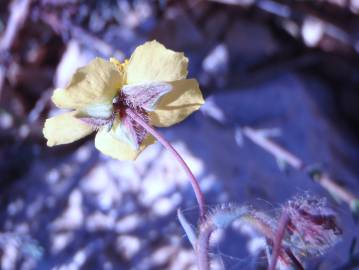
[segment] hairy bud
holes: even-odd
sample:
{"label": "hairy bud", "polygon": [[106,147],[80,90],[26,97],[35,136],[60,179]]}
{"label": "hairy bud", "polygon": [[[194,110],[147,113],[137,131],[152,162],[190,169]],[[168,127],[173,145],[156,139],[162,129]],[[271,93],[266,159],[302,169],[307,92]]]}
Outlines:
{"label": "hairy bud", "polygon": [[328,207],[325,199],[318,199],[308,196],[296,197],[285,204],[283,209],[287,214],[289,218],[287,229],[288,235],[287,240],[290,247],[295,254],[300,257],[313,256],[317,256],[323,254],[328,249],[336,244],[340,239],[340,235],[342,232],[337,223],[335,212],[329,207]]}

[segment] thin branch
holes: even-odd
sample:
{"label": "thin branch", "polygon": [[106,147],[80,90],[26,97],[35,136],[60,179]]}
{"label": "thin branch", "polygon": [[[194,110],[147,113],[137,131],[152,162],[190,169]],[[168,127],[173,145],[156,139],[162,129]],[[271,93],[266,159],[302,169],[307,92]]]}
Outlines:
{"label": "thin branch", "polygon": [[175,158],[186,172],[189,178],[197,200],[199,206],[200,216],[201,220],[204,220],[205,214],[205,203],[204,196],[202,192],[199,184],[196,178],[186,163],[183,159],[170,143],[157,131],[149,125],[138,115],[132,110],[128,108],[125,112],[135,121],[158,140],[167,150],[173,154]]}
{"label": "thin branch", "polygon": [[73,24],[69,21],[64,22],[56,15],[45,11],[41,13],[41,17],[42,21],[49,25],[53,31],[60,35],[69,31],[70,36],[81,43],[89,46],[104,55],[109,56],[113,56],[119,59],[124,59],[125,57],[122,52],[112,45],[110,43],[106,42],[92,34],[77,26]]}
{"label": "thin branch", "polygon": [[14,42],[15,39],[18,32],[23,25],[27,17],[29,8],[31,1],[32,0],[16,0],[11,4],[10,11],[11,13],[5,32],[0,41],[0,52],[3,51],[9,50]]}
{"label": "thin branch", "polygon": [[304,167],[302,161],[297,157],[288,151],[272,141],[266,136],[265,136],[259,131],[253,129],[249,127],[246,127],[242,130],[244,135],[245,135],[255,143],[260,146],[268,152],[270,153],[276,158],[284,161],[295,169],[300,170]]}
{"label": "thin branch", "polygon": [[27,17],[31,1],[32,0],[16,0],[11,4],[10,11],[10,17],[8,20],[7,26],[3,35],[0,40],[0,96],[5,79],[6,73],[7,68],[3,60],[1,57],[3,53],[8,51],[12,46],[19,31],[23,25]]}
{"label": "thin branch", "polygon": [[27,117],[27,121],[29,125],[30,124],[34,123],[38,120],[45,108],[49,101],[50,101],[53,90],[51,89],[47,89],[41,94],[40,98],[36,101],[35,105],[30,112]]}
{"label": "thin branch", "polygon": [[[282,160],[291,166],[295,169],[308,173],[307,168],[308,168],[302,160],[278,144],[269,139],[268,137],[263,135],[260,131],[253,129],[249,127],[244,127],[242,130],[243,134],[248,137],[248,138],[271,154],[279,160]],[[337,184],[326,172],[313,173],[313,171],[308,174],[326,190],[337,198],[346,203],[350,207],[353,212],[357,211],[357,207],[359,200],[359,198],[343,187]]]}

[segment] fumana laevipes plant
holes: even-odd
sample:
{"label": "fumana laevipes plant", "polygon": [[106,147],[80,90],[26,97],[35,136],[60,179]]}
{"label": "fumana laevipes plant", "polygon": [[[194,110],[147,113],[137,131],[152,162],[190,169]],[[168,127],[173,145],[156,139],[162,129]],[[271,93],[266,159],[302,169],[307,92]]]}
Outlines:
{"label": "fumana laevipes plant", "polygon": [[200,270],[210,269],[209,248],[209,238],[216,229],[228,227],[233,221],[237,219],[254,227],[267,238],[268,246],[277,253],[272,262],[273,267],[301,266],[302,259],[308,255],[321,254],[338,240],[339,228],[336,224],[335,217],[321,202],[306,199],[289,201],[283,208],[287,216],[282,235],[276,238],[277,220],[263,213],[246,207],[218,207],[211,211],[206,211],[204,197],[197,180],[183,159],[173,147],[154,127],[167,127],[180,122],[203,105],[204,100],[196,79],[187,79],[188,69],[188,59],[181,53],[167,49],[157,41],[151,41],[137,47],[129,59],[122,63],[113,58],[109,59],[96,58],[87,65],[76,71],[67,87],[54,90],[52,97],[53,102],[58,108],[70,110],[46,120],[43,130],[48,146],[52,146],[71,143],[97,131],[95,139],[95,147],[104,154],[119,160],[134,160],[149,145],[157,140],[174,155],[188,175],[198,202],[200,214],[198,232],[195,233],[179,210],[178,217],[190,240],[196,253],[197,265]]}

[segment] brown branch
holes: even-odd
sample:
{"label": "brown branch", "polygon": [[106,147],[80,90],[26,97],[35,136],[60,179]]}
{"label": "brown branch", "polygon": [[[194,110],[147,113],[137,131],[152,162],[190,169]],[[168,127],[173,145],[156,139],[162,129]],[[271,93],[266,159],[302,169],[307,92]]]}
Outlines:
{"label": "brown branch", "polygon": [[[265,136],[259,131],[249,127],[244,127],[242,131],[244,135],[271,154],[276,158],[284,161],[295,169],[308,173],[308,170],[305,169],[308,168],[302,160],[278,144],[269,139],[267,136]],[[358,210],[359,198],[343,187],[337,184],[333,179],[329,177],[329,174],[325,172],[321,172],[317,173],[309,172],[310,176],[332,195],[344,202],[350,207],[353,212],[357,212]]]}
{"label": "brown branch", "polygon": [[44,12],[41,13],[41,18],[43,22],[47,24],[51,27],[53,31],[60,35],[60,34],[64,32],[69,31],[71,38],[72,38],[78,41],[82,44],[84,44],[93,48],[97,51],[104,55],[110,56],[113,55],[120,59],[124,59],[125,57],[121,51],[116,49],[116,47],[109,43],[104,41],[96,36],[81,28],[75,25],[68,21],[66,21],[66,24],[59,18],[55,14]]}

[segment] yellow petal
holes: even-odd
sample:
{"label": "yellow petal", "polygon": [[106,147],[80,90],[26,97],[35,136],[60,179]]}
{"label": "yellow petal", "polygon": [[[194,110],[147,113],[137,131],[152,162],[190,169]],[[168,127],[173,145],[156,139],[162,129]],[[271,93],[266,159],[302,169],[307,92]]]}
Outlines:
{"label": "yellow petal", "polygon": [[93,132],[93,129],[88,125],[84,123],[80,120],[74,117],[76,112],[69,112],[47,119],[44,126],[43,131],[44,136],[47,140],[47,145],[52,146],[70,143],[80,139],[88,135]]}
{"label": "yellow petal", "polygon": [[199,109],[204,103],[203,97],[201,92],[199,88],[198,82],[194,79],[187,80],[182,80],[169,83],[172,85],[173,89],[172,91],[162,97],[158,103],[154,112],[150,112],[150,120],[152,125],[159,127],[166,127],[174,124],[179,122],[183,120],[193,112]]}
{"label": "yellow petal", "polygon": [[138,150],[134,150],[130,145],[123,141],[115,138],[111,129],[110,133],[105,130],[100,130],[97,134],[95,138],[95,147],[104,154],[109,156],[115,159],[124,160],[132,160],[136,159],[139,154],[149,145],[155,142],[152,136],[147,136],[143,142]]}
{"label": "yellow petal", "polygon": [[156,41],[150,41],[136,48],[131,57],[126,67],[127,73],[127,84],[134,84],[157,81],[166,81],[166,82],[184,79],[187,75],[188,60],[183,53],[179,53],[165,48],[163,45]]}
{"label": "yellow petal", "polygon": [[123,75],[115,64],[100,58],[96,58],[84,67],[78,69],[72,78],[68,86],[64,89],[56,89],[52,97],[52,100],[57,107],[68,109],[82,109],[89,105],[101,105],[105,104],[110,105],[112,104],[112,100],[122,86],[123,82]]}

